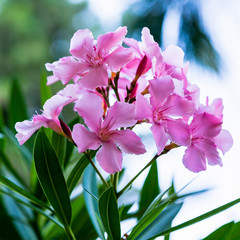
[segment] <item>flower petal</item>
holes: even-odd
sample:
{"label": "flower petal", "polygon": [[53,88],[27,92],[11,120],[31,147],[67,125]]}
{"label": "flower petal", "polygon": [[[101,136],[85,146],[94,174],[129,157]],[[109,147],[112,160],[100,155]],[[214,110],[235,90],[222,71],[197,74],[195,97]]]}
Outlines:
{"label": "flower petal", "polygon": [[102,146],[98,152],[97,153],[96,158],[102,168],[102,169],[108,173],[112,174],[114,173],[122,170],[122,154],[121,152],[114,143],[110,142],[102,142]]}
{"label": "flower petal", "polygon": [[228,130],[222,129],[220,133],[215,137],[214,138],[214,142],[217,146],[217,148],[221,150],[224,155],[232,146],[233,144],[233,139],[231,135]]}
{"label": "flower petal", "polygon": [[206,161],[204,152],[203,152],[195,146],[193,145],[192,145],[188,148],[187,148],[183,157],[183,163],[186,168],[193,172],[197,172],[201,171],[206,170]]}
{"label": "flower petal", "polygon": [[177,120],[170,120],[166,121],[166,126],[165,131],[168,133],[170,140],[179,145],[185,146],[189,146],[190,144],[190,131],[189,126],[180,119],[175,119]]}
{"label": "flower petal", "polygon": [[79,81],[80,86],[87,88],[92,90],[99,86],[107,86],[108,84],[108,75],[106,67],[101,65],[102,66],[93,67],[89,68],[89,72]]}
{"label": "flower petal", "polygon": [[165,132],[163,125],[155,124],[153,124],[151,128],[150,128],[152,132],[158,151],[158,154],[162,154],[161,153],[166,145],[167,141],[168,141],[168,137],[166,133]]}
{"label": "flower petal", "polygon": [[53,72],[56,77],[61,80],[64,85],[66,85],[70,80],[75,78],[77,77],[77,73],[82,73],[87,70],[87,66],[86,65],[84,62],[80,62],[76,60],[72,57],[66,57],[59,59],[59,60],[54,69]]}
{"label": "flower petal", "polygon": [[142,154],[146,152],[146,151],[145,147],[141,141],[141,138],[137,136],[134,132],[128,129],[124,130],[118,131],[116,131],[114,135],[112,137],[112,141],[114,141],[121,150],[127,153],[132,154]]}
{"label": "flower petal", "polygon": [[163,55],[164,62],[168,64],[169,65],[176,67],[182,67],[183,65],[184,52],[183,51],[180,47],[173,45],[169,45],[163,53],[162,55]]}
{"label": "flower petal", "polygon": [[154,103],[155,106],[159,105],[159,104],[173,93],[175,87],[171,77],[169,76],[162,76],[164,77],[154,79],[149,81],[149,86],[150,84],[149,91],[153,99]]}
{"label": "flower petal", "polygon": [[125,27],[119,27],[115,32],[111,32],[101,35],[97,38],[97,50],[99,51],[103,50],[106,52],[110,50],[115,47],[117,47],[122,44],[122,42],[124,38],[127,33],[127,28]]}
{"label": "flower petal", "polygon": [[147,119],[152,117],[152,108],[149,102],[142,94],[138,94],[136,97],[135,107],[135,111],[134,113],[135,119],[140,120],[142,120]]}
{"label": "flower petal", "polygon": [[103,110],[101,97],[95,94],[86,92],[86,93],[79,97],[79,99],[76,103],[74,109],[74,110],[78,112],[78,114],[84,118],[85,123],[88,127],[91,130],[97,132],[98,128],[100,127],[101,119],[103,114]]}
{"label": "flower petal", "polygon": [[82,30],[78,30],[73,36],[70,43],[70,53],[75,57],[79,59],[83,59],[88,53],[88,55],[92,55],[93,53],[93,46],[94,38],[90,30],[86,29]]}
{"label": "flower petal", "polygon": [[96,150],[100,145],[101,141],[100,140],[95,133],[91,132],[84,127],[84,126],[80,124],[76,124],[73,128],[72,135],[73,139],[76,144],[78,148],[79,153],[86,151],[88,149]]}
{"label": "flower petal", "polygon": [[129,62],[133,59],[133,57],[132,50],[126,48],[120,47],[118,48],[106,57],[105,62],[106,63],[107,63],[112,72],[117,72],[122,68]]}
{"label": "flower petal", "polygon": [[133,104],[129,104],[124,102],[115,102],[113,106],[109,108],[107,115],[103,123],[103,127],[101,128],[107,128],[109,131],[117,129],[121,127],[128,127],[132,126],[137,122],[134,118],[134,108],[135,108]]}

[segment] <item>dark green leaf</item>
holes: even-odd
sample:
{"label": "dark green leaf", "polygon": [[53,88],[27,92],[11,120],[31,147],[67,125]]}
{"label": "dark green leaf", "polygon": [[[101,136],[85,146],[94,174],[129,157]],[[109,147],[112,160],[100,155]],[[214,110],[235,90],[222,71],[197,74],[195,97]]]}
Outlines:
{"label": "dark green leaf", "polygon": [[133,205],[135,203],[131,203],[126,205],[121,206],[120,211],[119,209],[120,220],[122,221],[127,219],[131,217],[131,214],[128,214],[128,212]]}
{"label": "dark green leaf", "polygon": [[83,188],[87,190],[88,191],[84,191],[84,196],[86,207],[92,222],[96,231],[101,239],[104,239],[104,232],[103,227],[100,221],[99,222],[100,216],[98,208],[98,203],[96,199],[94,198],[98,198],[98,191],[96,173],[91,165],[90,165],[85,169],[83,177]]}
{"label": "dark green leaf", "polygon": [[235,205],[236,204],[240,203],[240,198],[237,199],[213,210],[199,216],[183,223],[171,228],[167,229],[167,230],[162,232],[158,234],[158,236],[162,236],[170,233],[177,230],[184,228],[193,224],[201,221],[210,217],[227,209]]}
{"label": "dark green leaf", "polygon": [[47,77],[46,73],[42,73],[41,78],[40,88],[41,94],[41,102],[43,106],[46,101],[47,100],[52,97],[50,86],[47,86]]}
{"label": "dark green leaf", "polygon": [[139,206],[139,211],[141,214],[139,215],[139,219],[141,218],[144,212],[155,198],[160,192],[160,190],[158,182],[158,174],[157,163],[158,162],[154,161],[150,169],[143,186],[141,192],[141,196]]}
{"label": "dark green leaf", "polygon": [[89,161],[85,155],[82,155],[78,162],[77,163],[72,170],[67,180],[67,184],[69,193],[70,195],[77,184],[83,173],[86,167],[88,166],[89,162]]}
{"label": "dark green leaf", "polygon": [[71,205],[69,196],[65,180],[57,157],[55,152],[42,128],[38,132],[35,143],[34,150],[34,157],[35,165],[37,173],[40,183],[47,198],[53,207],[57,215],[65,225],[70,225],[71,219]]}
{"label": "dark green leaf", "polygon": [[58,134],[54,131],[53,130],[52,137],[52,145],[55,150],[56,153],[59,161],[60,165],[63,166],[65,158],[66,150],[66,139],[67,141],[66,137],[62,136],[63,135]]}
{"label": "dark green leaf", "polygon": [[216,230],[208,236],[202,240],[228,240],[229,238],[230,233],[234,225],[234,222],[229,222],[231,223],[228,223],[222,226]]}
{"label": "dark green leaf", "polygon": [[108,189],[100,196],[99,201],[99,210],[102,221],[102,222],[110,240],[117,240],[121,238],[120,221],[119,217],[118,206],[116,196],[113,187],[111,187]]}
{"label": "dark green leaf", "polygon": [[159,233],[171,227],[171,224],[173,220],[178,213],[182,206],[182,203],[177,203],[179,204],[172,203],[174,204],[169,204],[160,214],[157,218],[140,233],[136,239],[136,240],[155,239],[158,234]]}
{"label": "dark green leaf", "polygon": [[14,191],[23,196],[32,202],[43,208],[45,208],[51,211],[53,210],[50,208],[43,202],[30,193],[9,180],[3,176],[0,176],[0,183],[4,184],[7,187]]}
{"label": "dark green leaf", "polygon": [[23,121],[27,119],[28,119],[28,117],[26,105],[25,100],[23,96],[23,94],[20,88],[19,83],[17,79],[14,79],[12,82],[11,92],[10,99],[10,103],[9,110],[10,108],[9,117],[9,125],[11,130],[14,131],[14,127],[16,122]]}
{"label": "dark green leaf", "polygon": [[235,223],[232,229],[231,234],[230,234],[228,239],[226,240],[235,240],[240,239],[240,222],[236,222],[238,223]]}

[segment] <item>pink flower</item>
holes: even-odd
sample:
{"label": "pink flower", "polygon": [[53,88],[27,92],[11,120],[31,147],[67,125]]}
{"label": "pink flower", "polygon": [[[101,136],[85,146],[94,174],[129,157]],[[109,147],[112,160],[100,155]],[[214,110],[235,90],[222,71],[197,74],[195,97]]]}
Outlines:
{"label": "pink flower", "polygon": [[215,99],[211,105],[208,105],[208,99],[207,102],[207,106],[203,106],[196,112],[192,121],[190,125],[191,137],[191,145],[186,149],[185,154],[183,158],[183,162],[186,168],[188,168],[190,171],[197,172],[204,170],[206,170],[206,159],[209,165],[218,165],[222,166],[222,162],[217,149],[221,150],[223,154],[230,149],[233,143],[232,137],[228,131],[222,129],[222,122],[223,114],[222,116],[223,107],[221,99]]}
{"label": "pink flower", "polygon": [[17,122],[15,126],[16,131],[18,132],[16,135],[17,140],[19,141],[20,145],[24,144],[31,136],[33,133],[43,126],[44,127],[53,129],[56,132],[60,134],[65,135],[63,131],[59,120],[58,117],[61,112],[63,107],[73,101],[71,98],[64,97],[59,95],[54,95],[54,96],[47,100],[44,105],[43,107],[43,111],[41,115],[34,115],[31,121],[30,120],[26,120],[22,122]]}
{"label": "pink flower", "polygon": [[74,126],[72,135],[73,139],[77,146],[79,152],[83,152],[89,149],[95,150],[102,146],[97,153],[96,158],[102,168],[107,172],[111,174],[122,170],[122,151],[131,154],[143,154],[146,150],[139,137],[132,131],[128,129],[122,130],[116,130],[119,128],[132,126],[137,122],[134,119],[134,106],[127,103],[120,102],[116,102],[113,106],[109,108],[106,118],[102,119],[103,114],[102,101],[100,97],[96,95],[87,93],[77,103],[75,107],[79,115],[83,117],[89,130],[81,124],[77,124]]}
{"label": "pink flower", "polygon": [[183,121],[182,117],[191,116],[194,111],[194,106],[193,102],[187,100],[187,99],[174,94],[174,84],[170,76],[165,76],[158,79],[150,80],[149,82],[150,86],[149,89],[151,97],[149,103],[147,99],[140,94],[137,96],[135,112],[135,119],[140,120],[147,119],[152,125],[151,130],[157,146],[158,154],[160,154],[164,148],[166,144],[169,139],[179,145],[189,146],[190,142],[190,133],[188,124]]}
{"label": "pink flower", "polygon": [[[87,29],[77,31],[72,37],[70,45],[70,52],[73,57],[65,57],[56,62],[51,65],[49,64],[45,66],[49,68],[48,69],[53,71],[55,77],[61,80],[63,84],[67,84],[73,78],[76,82],[81,76],[81,82],[82,86],[91,89],[93,89],[99,86],[108,86],[108,70],[115,72],[119,71],[124,66],[132,59],[132,51],[121,46],[123,40],[127,32],[126,27],[120,27],[114,32],[107,33],[98,37],[95,43],[92,33]],[[48,83],[50,83],[56,80],[51,78]]]}

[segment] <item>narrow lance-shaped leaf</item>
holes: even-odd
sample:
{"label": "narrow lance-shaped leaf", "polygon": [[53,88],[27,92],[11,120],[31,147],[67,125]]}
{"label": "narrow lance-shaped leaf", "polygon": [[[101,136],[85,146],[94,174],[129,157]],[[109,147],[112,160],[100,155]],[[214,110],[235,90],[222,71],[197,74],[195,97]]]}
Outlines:
{"label": "narrow lance-shaped leaf", "polygon": [[85,155],[84,156],[83,154],[77,163],[72,170],[67,180],[67,185],[68,187],[69,193],[70,195],[77,184],[83,173],[86,167],[88,166],[89,162],[89,161]]}
{"label": "narrow lance-shaped leaf", "polygon": [[117,240],[121,238],[120,220],[119,215],[117,200],[115,194],[113,187],[111,187],[105,191],[100,197],[99,202],[99,210],[102,221],[105,229],[107,233],[110,240]]}
{"label": "narrow lance-shaped leaf", "polygon": [[64,225],[70,225],[71,219],[71,205],[69,196],[65,180],[57,157],[55,152],[42,128],[38,132],[35,143],[34,150],[34,157],[35,165],[39,181],[47,198],[51,204],[55,211],[58,217],[60,218]]}
{"label": "narrow lance-shaped leaf", "polygon": [[[83,177],[83,188],[85,189],[84,193],[84,197],[87,210],[94,227],[98,235],[101,239],[104,239],[104,232],[102,224],[100,220],[99,222],[100,216],[98,208],[98,203],[96,199],[97,197],[98,199],[98,189],[97,182],[96,173],[91,165],[90,165],[85,169]],[[93,156],[94,155],[90,156],[93,157]],[[96,152],[95,150],[94,153]]]}
{"label": "narrow lance-shaped leaf", "polygon": [[157,163],[158,162],[154,161],[150,169],[143,186],[141,192],[141,196],[139,206],[139,213],[140,211],[139,219],[140,219],[144,212],[155,198],[160,192],[160,190],[158,182],[158,174]]}

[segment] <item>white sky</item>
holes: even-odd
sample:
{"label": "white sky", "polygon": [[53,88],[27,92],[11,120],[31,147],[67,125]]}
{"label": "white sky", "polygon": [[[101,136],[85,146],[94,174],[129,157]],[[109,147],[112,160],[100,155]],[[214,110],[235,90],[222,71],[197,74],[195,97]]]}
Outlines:
{"label": "white sky", "polygon": [[[223,168],[219,167],[209,167],[207,171],[197,175],[190,172],[184,168],[181,162],[183,150],[177,150],[159,161],[160,184],[165,188],[169,187],[173,176],[176,181],[177,189],[179,189],[191,180],[197,176],[197,178],[186,191],[197,190],[210,187],[215,189],[200,196],[187,198],[180,213],[174,221],[174,226],[195,217],[233,200],[240,197],[240,190],[239,186],[240,180],[240,161],[239,157],[240,137],[240,128],[239,124],[240,118],[240,75],[239,77],[240,66],[240,1],[236,0],[210,0],[204,2],[202,7],[204,20],[215,45],[221,56],[223,61],[223,72],[222,76],[217,76],[206,71],[190,63],[189,80],[199,86],[201,90],[202,101],[207,95],[212,99],[218,97],[222,97],[224,104],[224,128],[230,131],[234,140],[234,145],[230,151],[223,157]],[[198,240],[205,237],[217,228],[226,223],[233,220],[240,221],[240,204],[239,204],[213,217],[179,231],[172,233],[171,240]],[[91,9],[98,16],[106,31],[111,31],[119,26],[122,12],[125,9],[134,1],[104,0],[89,0]],[[146,164],[146,160],[142,159],[136,160],[132,159],[127,162],[128,169],[129,179],[143,166]],[[164,44],[167,45],[176,42],[176,36],[172,31],[165,34]],[[168,22],[169,29],[177,29],[177,27],[171,19]],[[134,186],[139,187],[146,174],[146,172]],[[133,222],[122,226],[125,232]],[[176,21],[178,16],[172,14]]]}

